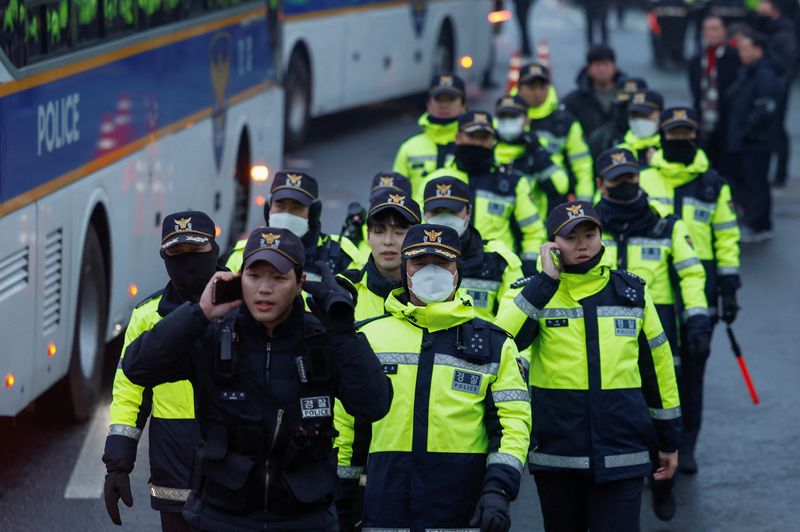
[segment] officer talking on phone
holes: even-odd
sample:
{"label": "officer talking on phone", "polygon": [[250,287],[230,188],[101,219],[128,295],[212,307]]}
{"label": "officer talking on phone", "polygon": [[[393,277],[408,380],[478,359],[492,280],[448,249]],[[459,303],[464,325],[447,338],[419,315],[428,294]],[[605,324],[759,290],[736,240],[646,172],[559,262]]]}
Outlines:
{"label": "officer talking on phone", "polygon": [[[194,457],[191,491],[183,516],[197,530],[339,530],[333,501],[337,483],[335,457],[332,449],[334,400],[339,399],[348,411],[374,423],[388,412],[393,392],[375,354],[363,337],[354,333],[353,296],[338,284],[323,262],[317,265],[324,281],[307,283],[304,272],[305,252],[301,239],[287,229],[262,227],[251,232],[244,250],[242,277],[219,271],[207,284],[198,303],[184,303],[127,347],[122,369],[132,382],[145,387],[187,379],[194,385],[201,440]],[[314,315],[305,312],[301,294],[303,290],[311,296],[307,301]],[[236,294],[236,279],[241,283],[241,294]]]}

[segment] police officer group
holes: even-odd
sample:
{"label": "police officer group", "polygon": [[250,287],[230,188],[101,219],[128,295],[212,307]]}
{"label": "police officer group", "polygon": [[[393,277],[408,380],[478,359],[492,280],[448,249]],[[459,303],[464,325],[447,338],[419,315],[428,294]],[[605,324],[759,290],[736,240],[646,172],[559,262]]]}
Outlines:
{"label": "police officer group", "polygon": [[585,76],[603,78],[612,89],[599,100],[591,94],[592,81],[570,98],[577,115],[560,103],[546,66],[532,62],[522,69],[519,89],[499,99],[493,112],[468,109],[464,82],[453,74],[434,76],[418,133],[399,146],[392,171],[378,172],[369,184],[370,200],[364,223],[347,237],[321,231],[322,204],[317,181],[308,173],[286,170],[273,175],[263,221],[223,257],[215,240],[215,224],[204,212],[181,211],[164,217],[160,252],[170,282],[134,308],[114,384],[110,426],[103,458],[107,468],[104,496],[111,521],[120,525],[119,500],[131,507],[130,477],[142,431],[150,419],[151,506],[160,513],[163,530],[473,530],[504,532],[510,528],[510,503],[516,499],[526,467],[535,479],[546,530],[637,531],[645,478],[651,484],[656,515],[668,521],[676,511],[671,490],[677,473],[697,474],[695,451],[701,423],[703,378],[714,323],[736,319],[740,233],[728,183],[713,168],[698,141],[700,123],[694,108],[671,107],[642,80],[617,72],[610,48],[592,50]]}

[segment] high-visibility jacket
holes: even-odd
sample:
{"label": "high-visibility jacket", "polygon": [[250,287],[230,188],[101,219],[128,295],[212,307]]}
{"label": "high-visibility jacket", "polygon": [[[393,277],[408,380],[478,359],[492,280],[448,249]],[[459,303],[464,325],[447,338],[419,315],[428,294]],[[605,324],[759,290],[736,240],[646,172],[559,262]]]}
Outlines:
{"label": "high-visibility jacket", "polygon": [[637,159],[641,170],[649,167],[648,157],[648,153],[652,148],[658,151],[661,147],[660,142],[660,135],[657,133],[651,136],[642,138],[634,135],[632,131],[628,130],[625,135],[622,142],[615,147],[619,148],[626,149],[632,152]]}
{"label": "high-visibility jacket", "polygon": [[[349,239],[340,235],[331,235],[319,233],[316,240],[317,244],[314,248],[306,245],[306,263],[303,268],[309,281],[320,281],[319,269],[314,262],[321,260],[325,262],[334,274],[350,269],[361,269],[364,265],[364,260],[360,251]],[[226,262],[226,267],[233,272],[239,272],[243,261],[243,254],[247,239],[237,242]],[[307,244],[308,235],[303,237],[303,242]]]}
{"label": "high-visibility jacket", "polygon": [[421,194],[425,191],[420,187],[421,180],[435,170],[449,164],[454,159],[455,139],[458,132],[458,119],[442,124],[432,122],[427,111],[419,119],[418,123],[423,132],[409,138],[400,146],[394,161],[393,170],[407,177],[411,183],[413,192]]}
{"label": "high-visibility jacket", "polygon": [[739,245],[740,233],[728,183],[710,167],[707,156],[702,150],[698,150],[694,160],[690,165],[665,161],[661,149],[652,156],[650,168],[641,173],[640,184],[652,200],[665,206],[669,212],[681,217],[687,227],[694,246],[706,270],[706,296],[712,316],[716,314],[716,304],[719,290],[734,290],[740,287],[739,270]]}
{"label": "high-visibility jacket", "polygon": [[[684,222],[672,214],[664,217],[659,216],[655,224],[647,230],[635,234],[613,233],[605,224],[602,238],[611,264],[616,268],[634,273],[646,282],[647,290],[653,301],[670,342],[676,365],[679,365],[678,348],[678,323],[699,319],[707,326],[708,307],[705,295],[705,271],[692,243]],[[652,206],[654,211],[659,212],[658,207]],[[677,313],[680,306],[681,315]]]}
{"label": "high-visibility jacket", "polygon": [[569,176],[559,162],[563,159],[554,155],[546,148],[546,139],[540,139],[542,145],[534,155],[527,153],[527,145],[502,142],[498,142],[495,147],[495,158],[499,164],[508,165],[521,172],[528,178],[531,191],[531,196],[541,216],[546,216],[553,207],[564,202],[570,187]]}
{"label": "high-visibility jacket", "polygon": [[574,185],[576,197],[590,202],[595,190],[593,163],[589,147],[585,141],[583,129],[577,119],[559,103],[555,88],[551,86],[546,99],[541,105],[529,107],[528,112],[530,121],[529,129],[535,132],[540,139],[544,139],[558,164],[569,171],[571,176],[575,181]]}
{"label": "high-visibility jacket", "polygon": [[528,462],[531,470],[563,470],[591,472],[596,483],[648,475],[651,471],[649,448],[653,446],[668,453],[678,449],[682,430],[679,398],[671,351],[651,298],[642,280],[629,272],[613,270],[610,258],[604,254],[581,266],[567,268],[557,281],[542,273],[536,274],[515,299],[517,308],[503,307],[514,316],[505,318],[505,324],[517,319],[511,333],[533,339],[530,364],[529,381],[535,414]]}
{"label": "high-visibility jacket", "polygon": [[[114,377],[110,414],[110,425],[103,458],[109,471],[122,470],[129,472],[133,469],[138,443],[148,418],[150,418],[149,441],[151,507],[160,511],[180,512],[189,494],[191,466],[194,449],[199,437],[199,430],[195,419],[193,389],[191,383],[186,380],[161,384],[154,387],[144,387],[131,383],[122,370],[122,359]],[[182,303],[169,284],[165,289],[146,299],[134,308],[125,335],[122,356],[132,342]]]}
{"label": "high-visibility jacket", "polygon": [[518,493],[521,471],[529,443],[531,415],[528,393],[516,362],[517,348],[505,331],[475,317],[471,297],[459,296],[452,301],[421,306],[410,304],[402,288],[391,293],[385,307],[391,315],[370,322],[361,328],[392,382],[394,396],[389,415],[371,425],[363,527],[402,528],[415,531],[436,528],[467,528],[482,490],[488,487],[503,490],[512,501]]}
{"label": "high-visibility jacket", "polygon": [[[520,173],[507,166],[500,166],[487,175],[469,175],[454,164],[434,172],[422,180],[420,190],[424,190],[425,185],[428,181],[441,177],[454,177],[469,184],[472,195],[472,224],[484,240],[498,240],[517,253],[523,262],[528,261],[535,262],[540,246],[546,239],[546,233],[539,213],[531,198],[528,180]],[[416,198],[420,205],[424,204],[422,191]],[[519,236],[515,236],[515,230]]]}

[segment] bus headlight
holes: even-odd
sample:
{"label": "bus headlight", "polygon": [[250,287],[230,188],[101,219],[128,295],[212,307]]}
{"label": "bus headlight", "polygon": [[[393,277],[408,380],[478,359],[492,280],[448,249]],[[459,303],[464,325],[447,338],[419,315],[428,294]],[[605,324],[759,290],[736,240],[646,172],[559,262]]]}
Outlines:
{"label": "bus headlight", "polygon": [[258,182],[263,182],[267,180],[269,176],[269,170],[267,166],[263,165],[256,165],[251,168],[250,176],[252,180]]}

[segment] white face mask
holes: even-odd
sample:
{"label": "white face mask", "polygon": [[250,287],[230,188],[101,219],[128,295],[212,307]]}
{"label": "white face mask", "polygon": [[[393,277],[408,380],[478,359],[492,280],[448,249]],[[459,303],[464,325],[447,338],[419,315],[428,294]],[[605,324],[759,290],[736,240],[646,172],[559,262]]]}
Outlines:
{"label": "white face mask", "polygon": [[651,120],[643,118],[631,118],[629,121],[630,128],[634,135],[640,138],[646,138],[656,134],[658,130],[658,124]]}
{"label": "white face mask", "polygon": [[434,264],[429,264],[416,272],[413,276],[409,276],[413,285],[410,289],[419,300],[426,304],[446,301],[453,292],[455,288],[455,275],[446,269]]}
{"label": "white face mask", "polygon": [[502,140],[509,141],[517,139],[523,132],[525,121],[525,117],[523,116],[513,118],[508,118],[498,119],[498,124],[497,131],[498,135]]}
{"label": "white face mask", "polygon": [[281,212],[283,213],[270,213],[269,218],[269,223],[271,227],[280,228],[285,229],[295,234],[296,236],[301,237],[307,233],[309,229],[308,219],[289,213]]}
{"label": "white face mask", "polygon": [[454,229],[461,237],[466,230],[468,225],[467,220],[451,213],[440,213],[426,218],[426,223],[446,226]]}

